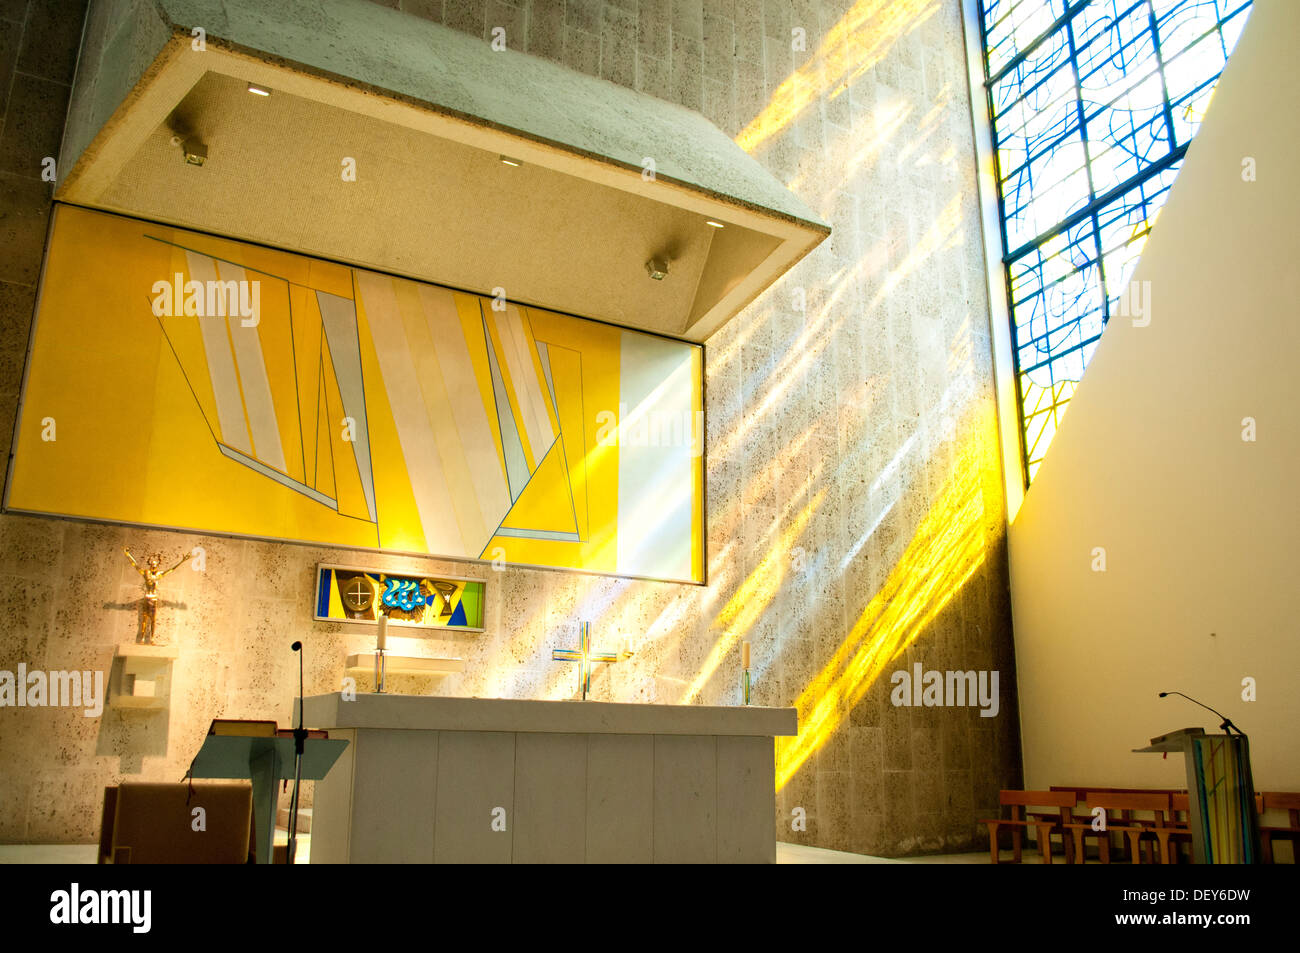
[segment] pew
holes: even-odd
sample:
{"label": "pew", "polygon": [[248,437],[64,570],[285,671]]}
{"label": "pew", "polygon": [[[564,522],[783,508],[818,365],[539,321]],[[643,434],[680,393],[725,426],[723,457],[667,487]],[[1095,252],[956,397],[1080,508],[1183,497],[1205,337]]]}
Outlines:
{"label": "pew", "polygon": [[[1063,824],[1070,831],[1073,847],[1072,852],[1076,863],[1084,863],[1086,859],[1085,838],[1091,836],[1097,839],[1100,863],[1110,864],[1110,834],[1118,832],[1124,835],[1128,844],[1128,856],[1131,863],[1141,863],[1142,835],[1153,835],[1156,829],[1163,828],[1170,809],[1171,797],[1170,793],[1110,793],[1099,791],[1089,791],[1085,799],[1088,809],[1102,808],[1106,813],[1106,830],[1093,830],[1093,820],[1090,816],[1085,819]],[[1152,820],[1135,819],[1132,815],[1136,811],[1152,812]]]}
{"label": "pew", "polygon": [[[1073,817],[1072,810],[1078,799],[1070,792],[1002,790],[999,796],[1000,806],[1009,807],[1011,817],[981,820],[989,829],[991,863],[1002,863],[999,854],[999,832],[1004,827],[1010,827],[1012,835],[1014,863],[1021,863],[1022,837],[1024,831],[1031,827],[1035,829],[1041,863],[1052,864],[1052,833],[1062,834],[1062,846],[1067,864],[1072,858],[1072,846],[1062,826]],[[1049,814],[1035,813],[1022,814],[1028,807],[1055,808],[1060,812],[1054,817]]]}
{"label": "pew", "polygon": [[1192,833],[1190,829],[1189,798],[1185,792],[1171,794],[1169,823],[1162,827],[1155,829],[1154,833],[1158,841],[1158,851],[1161,863],[1175,864],[1179,862],[1180,853],[1179,846],[1175,839],[1186,839],[1189,849],[1189,858]]}
{"label": "pew", "polygon": [[[1159,794],[1180,795],[1187,796],[1184,789],[1084,786],[1064,785],[1052,785],[1049,790],[1074,792],[1079,802],[1090,809],[1092,805],[1085,804],[1089,793],[1104,794]],[[1117,820],[1122,824],[1130,824],[1133,820],[1131,810],[1119,810],[1114,817],[1108,810],[1108,825]]]}
{"label": "pew", "polygon": [[1282,839],[1291,841],[1293,853],[1293,862],[1299,858],[1295,857],[1296,845],[1300,843],[1300,793],[1276,792],[1265,792],[1261,796],[1263,810],[1279,810],[1288,812],[1289,826],[1260,826],[1262,858],[1264,863],[1274,863],[1273,848],[1273,840]]}

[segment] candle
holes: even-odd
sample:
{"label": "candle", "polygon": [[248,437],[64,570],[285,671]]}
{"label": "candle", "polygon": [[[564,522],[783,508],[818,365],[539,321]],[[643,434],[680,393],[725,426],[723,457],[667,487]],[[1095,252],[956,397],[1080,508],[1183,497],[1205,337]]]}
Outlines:
{"label": "candle", "polygon": [[378,622],[377,641],[376,645],[377,651],[382,651],[386,649],[386,639],[388,620],[386,613],[381,612],[379,616]]}
{"label": "candle", "polygon": [[742,641],[742,669],[747,670],[750,668],[750,642],[746,640],[747,641]]}

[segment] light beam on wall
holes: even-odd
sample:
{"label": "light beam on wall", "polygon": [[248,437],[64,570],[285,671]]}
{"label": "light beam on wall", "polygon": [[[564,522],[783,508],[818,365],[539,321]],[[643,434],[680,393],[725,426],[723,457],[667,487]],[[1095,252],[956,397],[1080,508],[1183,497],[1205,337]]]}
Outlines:
{"label": "light beam on wall", "polygon": [[[967,582],[985,560],[980,470],[959,466],[920,525],[884,585],[869,602],[836,652],[794,702],[799,712],[799,734],[792,739],[778,739],[777,789],[784,787],[812,755],[827,742],[887,666],[908,648]],[[981,426],[972,426],[971,432],[980,432]]]}
{"label": "light beam on wall", "polygon": [[854,81],[878,64],[897,41],[938,11],[942,5],[936,0],[858,0],[827,34],[814,54],[778,87],[767,106],[735,139],[747,151],[752,152],[796,119],[803,111],[829,93],[830,99],[838,96]]}

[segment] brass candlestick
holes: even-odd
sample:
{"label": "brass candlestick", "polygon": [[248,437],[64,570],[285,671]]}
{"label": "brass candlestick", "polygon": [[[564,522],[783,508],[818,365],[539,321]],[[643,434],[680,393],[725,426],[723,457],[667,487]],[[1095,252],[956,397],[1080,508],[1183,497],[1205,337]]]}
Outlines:
{"label": "brass candlestick", "polygon": [[750,653],[750,643],[747,641],[742,641],[742,691],[743,705],[748,706],[751,701]]}
{"label": "brass candlestick", "polygon": [[386,671],[386,662],[385,655],[388,618],[381,603],[377,609],[378,615],[378,625],[375,660],[375,671],[376,693],[385,693],[384,685]]}

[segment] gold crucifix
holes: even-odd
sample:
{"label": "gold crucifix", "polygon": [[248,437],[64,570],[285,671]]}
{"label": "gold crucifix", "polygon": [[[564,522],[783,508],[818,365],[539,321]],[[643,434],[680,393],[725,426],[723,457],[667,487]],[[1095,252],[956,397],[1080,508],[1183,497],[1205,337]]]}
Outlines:
{"label": "gold crucifix", "polygon": [[143,580],[145,589],[137,639],[137,643],[146,644],[153,644],[156,624],[156,610],[158,598],[157,582],[177,569],[194,555],[192,549],[180,558],[176,564],[165,570],[161,569],[162,559],[160,554],[152,554],[145,558],[145,565],[141,566],[126,547],[123,551]]}

